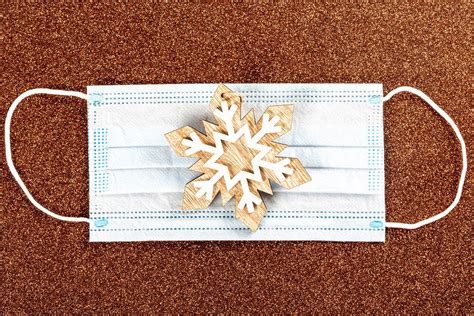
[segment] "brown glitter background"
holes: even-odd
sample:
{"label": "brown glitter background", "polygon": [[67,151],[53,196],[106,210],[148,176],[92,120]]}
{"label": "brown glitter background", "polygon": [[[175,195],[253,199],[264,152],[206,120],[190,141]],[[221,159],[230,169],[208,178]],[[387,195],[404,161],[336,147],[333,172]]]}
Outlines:
{"label": "brown glitter background", "polygon": [[[421,88],[446,110],[460,127],[469,148],[473,140],[472,75],[472,6],[466,3],[374,5],[348,4],[334,5],[300,4],[239,4],[74,5],[6,3],[2,1],[1,104],[2,129],[7,109],[16,96],[28,89],[39,87],[85,91],[87,85],[108,84],[254,82],[383,83],[385,93],[401,84]],[[2,312],[150,312],[288,312],[305,311],[333,313],[473,313],[471,220],[473,185],[470,167],[461,203],[447,218],[414,231],[388,230],[386,243],[274,242],[170,242],[88,243],[88,228],[86,224],[63,223],[46,216],[32,206],[7,170],[2,148],[1,191],[1,235],[2,263],[1,298]],[[460,147],[449,126],[422,101],[403,93],[385,104],[386,198],[388,220],[413,222],[434,214],[446,208],[454,197],[461,168]],[[34,196],[45,206],[61,215],[88,216],[87,108],[84,101],[75,98],[35,96],[21,104],[14,116],[12,127],[13,155],[17,167]]]}

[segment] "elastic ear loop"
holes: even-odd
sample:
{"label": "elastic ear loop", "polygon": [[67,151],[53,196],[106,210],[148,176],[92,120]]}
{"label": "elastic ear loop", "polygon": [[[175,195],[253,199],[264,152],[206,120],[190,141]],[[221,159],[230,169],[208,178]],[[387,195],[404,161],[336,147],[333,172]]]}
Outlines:
{"label": "elastic ear loop", "polygon": [[72,96],[87,100],[87,95],[80,92],[59,90],[38,88],[36,89],[28,90],[17,97],[9,108],[6,118],[5,125],[5,147],[7,164],[14,178],[32,204],[41,211],[48,215],[61,221],[74,222],[86,222],[91,224],[92,222],[89,218],[81,217],[70,217],[58,215],[44,207],[33,197],[20,177],[17,170],[14,165],[12,158],[10,135],[11,120],[15,110],[22,100],[32,95],[41,94],[68,96]]}
{"label": "elastic ear loop", "polygon": [[402,92],[408,92],[416,95],[425,101],[438,113],[445,119],[454,131],[461,145],[462,155],[462,168],[456,195],[453,201],[447,209],[431,217],[413,224],[393,222],[386,222],[386,227],[391,228],[414,229],[418,228],[436,221],[444,217],[453,210],[460,200],[467,171],[467,152],[464,140],[457,126],[448,114],[423,92],[415,88],[404,86],[395,89],[390,92],[383,98],[383,102],[386,102],[396,94]]}

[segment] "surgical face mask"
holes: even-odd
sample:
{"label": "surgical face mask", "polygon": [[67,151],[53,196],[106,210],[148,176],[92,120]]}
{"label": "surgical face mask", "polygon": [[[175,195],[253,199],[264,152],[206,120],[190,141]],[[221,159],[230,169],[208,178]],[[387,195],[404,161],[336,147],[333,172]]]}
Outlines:
{"label": "surgical face mask", "polygon": [[[280,155],[298,157],[313,180],[292,190],[274,187],[275,195],[264,197],[268,211],[257,232],[252,232],[234,218],[234,206],[230,202],[224,207],[215,202],[205,210],[180,211],[185,184],[199,175],[187,168],[195,159],[176,157],[163,135],[184,126],[188,125],[202,131],[202,120],[213,121],[208,106],[217,84],[178,84],[174,85],[89,86],[86,93],[43,89],[36,89],[25,92],[16,99],[9,110],[5,125],[5,142],[7,163],[14,177],[30,201],[44,213],[64,221],[90,223],[90,241],[200,240],[310,240],[384,242],[386,228],[414,229],[438,220],[448,214],[460,200],[467,167],[466,146],[457,127],[450,117],[426,95],[417,89],[406,87],[397,88],[384,97],[382,84],[231,84],[227,86],[243,96],[243,114],[255,107],[257,120],[267,106],[283,104],[294,104],[292,131],[276,140],[289,145]],[[456,197],[448,208],[435,216],[413,224],[385,222],[383,104],[399,92],[410,92],[422,98],[450,124],[461,144],[463,166]],[[89,153],[89,181],[90,201],[89,218],[59,216],[37,202],[25,186],[13,164],[10,145],[10,124],[14,110],[23,99],[33,94],[51,94],[84,98],[88,103]]]}

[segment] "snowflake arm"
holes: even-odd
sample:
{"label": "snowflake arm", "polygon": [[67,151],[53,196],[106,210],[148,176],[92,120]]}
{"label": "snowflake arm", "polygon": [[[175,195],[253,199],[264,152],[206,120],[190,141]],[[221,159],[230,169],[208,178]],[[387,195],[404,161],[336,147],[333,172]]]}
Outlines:
{"label": "snowflake arm", "polygon": [[265,113],[262,117],[262,126],[260,130],[252,137],[252,141],[255,145],[259,141],[267,134],[275,133],[279,133],[281,131],[281,127],[276,125],[280,120],[280,117],[276,116],[272,117],[271,121],[270,118],[269,114]]}
{"label": "snowflake arm", "polygon": [[288,167],[290,163],[290,159],[286,158],[274,163],[262,160],[257,161],[257,165],[267,169],[272,170],[279,181],[284,181],[285,179],[285,175],[292,175],[294,171],[292,168]]}
{"label": "snowflake arm", "polygon": [[242,179],[241,182],[243,195],[238,204],[238,208],[243,209],[247,206],[247,210],[250,214],[254,212],[254,204],[256,205],[260,205],[262,201],[261,199],[250,191],[247,179]]}
{"label": "snowflake arm", "polygon": [[203,151],[201,152],[215,153],[217,148],[204,144],[195,132],[190,133],[191,140],[187,139],[182,139],[182,144],[188,147],[189,147],[185,152],[186,155],[191,155],[198,152]]}
{"label": "snowflake arm", "polygon": [[199,189],[196,193],[196,197],[200,198],[206,195],[206,199],[210,201],[213,198],[214,186],[220,179],[223,175],[222,171],[218,171],[211,179],[204,181],[196,181],[193,183],[194,187],[198,188]]}
{"label": "snowflake arm", "polygon": [[224,121],[227,130],[227,134],[230,136],[234,135],[235,132],[233,122],[233,118],[235,114],[237,111],[237,106],[233,103],[229,109],[229,105],[226,101],[222,101],[221,104],[221,109],[223,110],[215,109],[214,111],[214,115]]}

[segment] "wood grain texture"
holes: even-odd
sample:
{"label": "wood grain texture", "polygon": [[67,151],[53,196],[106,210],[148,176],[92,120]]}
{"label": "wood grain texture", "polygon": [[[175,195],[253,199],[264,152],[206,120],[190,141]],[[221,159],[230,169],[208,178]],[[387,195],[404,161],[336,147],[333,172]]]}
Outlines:
{"label": "wood grain texture", "polygon": [[[291,124],[293,112],[293,105],[281,105],[268,107],[262,115],[258,122],[255,121],[254,110],[252,110],[242,118],[241,113],[243,97],[222,84],[219,84],[211,99],[209,108],[212,112],[217,123],[205,122],[205,135],[188,126],[170,132],[164,135],[178,156],[187,157],[192,157],[200,159],[189,168],[203,174],[186,184],[184,189],[182,210],[194,210],[207,208],[220,192],[224,206],[232,197],[235,197],[235,214],[237,219],[254,232],[257,230],[267,210],[260,191],[273,195],[269,180],[286,188],[290,189],[311,181],[311,177],[297,158],[290,159],[277,155],[287,146],[272,141],[291,130]],[[272,169],[272,166],[258,165],[254,168],[254,162],[263,160],[267,164],[282,164],[289,170],[284,174],[280,174],[280,170]],[[209,153],[204,149],[197,151],[192,149],[193,145],[188,142],[199,143],[214,150],[219,146],[222,150],[219,154]],[[198,185],[207,182],[211,182],[214,177],[220,177],[209,191],[209,195],[200,194],[201,189]],[[244,205],[240,204],[247,195],[252,195],[258,200]],[[236,111],[226,120],[221,114],[233,107]],[[236,139],[227,139],[245,129],[249,135],[242,135]],[[273,121],[278,130],[272,131],[265,131],[267,126]],[[214,166],[209,163],[224,167],[227,178]],[[250,174],[243,179],[233,184],[233,179],[244,174]],[[256,144],[252,145],[254,137],[258,137]],[[266,150],[264,157],[258,156]],[[258,175],[257,179],[251,179],[254,175]],[[195,113],[187,113],[190,117]],[[222,141],[218,136],[225,137]],[[258,148],[262,146],[267,148]]]}
{"label": "wood grain texture", "polygon": [[[0,303],[2,313],[82,313],[231,312],[238,313],[275,312],[427,314],[473,314],[471,285],[473,252],[471,244],[473,199],[472,154],[473,135],[472,88],[472,4],[449,1],[430,3],[415,1],[392,4],[301,4],[240,4],[226,5],[221,3],[141,5],[137,4],[64,5],[54,2],[41,4],[3,1],[2,7],[1,118],[5,118],[8,106],[21,93],[28,89],[42,87],[85,91],[88,84],[121,84],[219,82],[382,82],[385,93],[403,84],[420,88],[447,111],[458,125],[467,143],[470,162],[464,194],[457,208],[443,220],[414,231],[388,230],[385,244],[306,242],[198,242],[87,243],[88,227],[84,224],[63,223],[47,217],[31,205],[8,172],[2,155],[0,195],[2,277]],[[434,214],[448,205],[454,196],[461,167],[459,145],[447,124],[417,97],[401,94],[384,105],[385,156],[387,220],[413,222]],[[74,98],[36,96],[24,100],[13,117],[12,128],[13,156],[17,167],[34,196],[44,205],[61,215],[88,216],[87,110],[85,102]]]}

